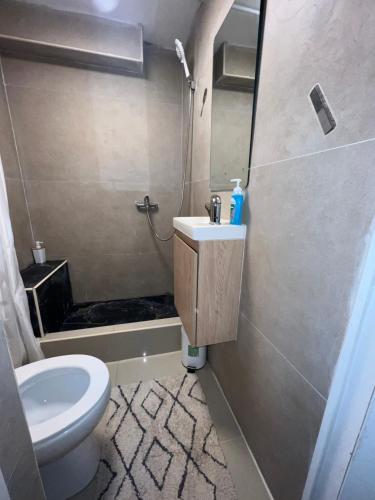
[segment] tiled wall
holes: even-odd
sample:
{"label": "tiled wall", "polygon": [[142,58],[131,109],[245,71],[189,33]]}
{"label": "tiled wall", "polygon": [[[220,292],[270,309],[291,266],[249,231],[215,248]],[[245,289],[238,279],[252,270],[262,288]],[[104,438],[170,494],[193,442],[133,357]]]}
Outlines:
{"label": "tiled wall", "polygon": [[32,244],[32,238],[30,222],[28,215],[22,179],[17,152],[15,144],[5,89],[2,78],[0,78],[0,152],[6,183],[8,199],[18,260],[21,268],[27,266],[32,260],[31,248]]}
{"label": "tiled wall", "polygon": [[[162,233],[168,233],[178,206],[181,171],[182,93],[181,69],[174,52],[149,47],[145,54],[146,79],[2,57],[3,71],[26,190],[27,199],[35,238],[45,241],[48,258],[64,257],[69,260],[75,301],[122,298],[158,294],[172,290],[172,259],[170,243],[157,243],[152,237],[144,214],[137,212],[133,201],[142,199],[147,194],[160,203],[160,210],[155,216],[156,227]],[[15,221],[18,225],[18,216],[13,213]]]}
{"label": "tiled wall", "polygon": [[[375,137],[373,68],[375,12],[371,0],[362,1],[353,11],[350,0],[315,2],[268,0],[251,178],[246,207],[248,230],[241,302],[241,315],[237,341],[209,348],[209,360],[225,392],[276,500],[300,500],[334,369],[350,313],[350,300],[364,244],[375,210]],[[203,131],[209,120],[207,109],[206,123],[196,121],[197,133],[200,148],[195,154],[192,208],[197,213],[208,194],[209,134]],[[207,78],[210,50],[200,48],[211,40],[206,31],[215,28],[223,13],[222,2],[206,6],[196,35],[198,51],[202,56],[194,67],[199,80]],[[323,135],[308,98],[308,93],[316,82],[320,82],[337,120],[337,128],[328,136]]]}
{"label": "tiled wall", "polygon": [[[7,341],[0,327],[0,378],[1,382],[0,391],[1,424],[0,429],[0,472],[3,476],[10,498],[20,500],[29,498],[34,500],[41,500],[45,498],[29,432],[18,392],[13,368],[7,345]],[[0,498],[7,498],[2,496],[0,486]]]}

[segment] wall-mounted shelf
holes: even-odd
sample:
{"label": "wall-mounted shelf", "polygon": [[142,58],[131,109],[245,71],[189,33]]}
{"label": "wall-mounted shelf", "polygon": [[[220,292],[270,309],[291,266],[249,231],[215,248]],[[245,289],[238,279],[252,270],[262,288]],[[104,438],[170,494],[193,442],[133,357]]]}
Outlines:
{"label": "wall-mounted shelf", "polygon": [[0,52],[14,57],[28,58],[81,67],[86,67],[111,72],[129,74],[139,76],[143,75],[143,31],[141,25],[134,26],[97,17],[55,10],[45,7],[1,0],[0,5],[1,14],[0,19]]}
{"label": "wall-mounted shelf", "polygon": [[214,87],[219,88],[249,92],[253,92],[255,83],[256,49],[231,44],[224,42],[217,51],[214,57]]}

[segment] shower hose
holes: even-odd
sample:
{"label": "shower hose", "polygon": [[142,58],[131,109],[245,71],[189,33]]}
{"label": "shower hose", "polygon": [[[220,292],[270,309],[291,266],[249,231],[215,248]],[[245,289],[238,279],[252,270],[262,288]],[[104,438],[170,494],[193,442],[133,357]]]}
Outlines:
{"label": "shower hose", "polygon": [[[178,218],[181,214],[184,202],[185,186],[189,159],[189,157],[191,161],[192,147],[192,123],[194,104],[194,88],[190,85],[189,92],[189,98],[188,121],[188,125],[187,142],[185,150],[185,154],[183,171],[183,175],[181,189],[180,201],[179,208],[177,214]],[[163,236],[158,233],[155,228],[151,218],[149,205],[147,203],[146,208],[147,220],[154,238],[165,242],[171,240],[174,234],[174,228],[171,232],[168,236]]]}

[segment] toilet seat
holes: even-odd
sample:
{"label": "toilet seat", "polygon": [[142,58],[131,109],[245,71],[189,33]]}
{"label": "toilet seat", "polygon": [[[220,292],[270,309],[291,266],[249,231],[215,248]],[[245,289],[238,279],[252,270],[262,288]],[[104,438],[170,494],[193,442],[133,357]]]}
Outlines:
{"label": "toilet seat", "polygon": [[85,355],[66,355],[42,360],[20,367],[15,370],[20,393],[29,427],[34,449],[40,466],[64,455],[90,434],[98,423],[104,412],[109,399],[110,389],[110,380],[107,367],[102,361],[94,357]]}

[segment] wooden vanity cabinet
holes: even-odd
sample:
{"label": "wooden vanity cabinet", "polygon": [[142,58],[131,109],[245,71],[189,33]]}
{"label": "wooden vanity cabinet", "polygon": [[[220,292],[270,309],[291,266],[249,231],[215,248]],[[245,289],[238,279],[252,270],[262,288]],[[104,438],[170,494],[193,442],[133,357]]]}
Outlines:
{"label": "wooden vanity cabinet", "polygon": [[175,305],[192,346],[201,346],[236,340],[237,334],[241,283],[245,240],[226,240],[194,241],[177,231],[174,237],[174,295]]}

